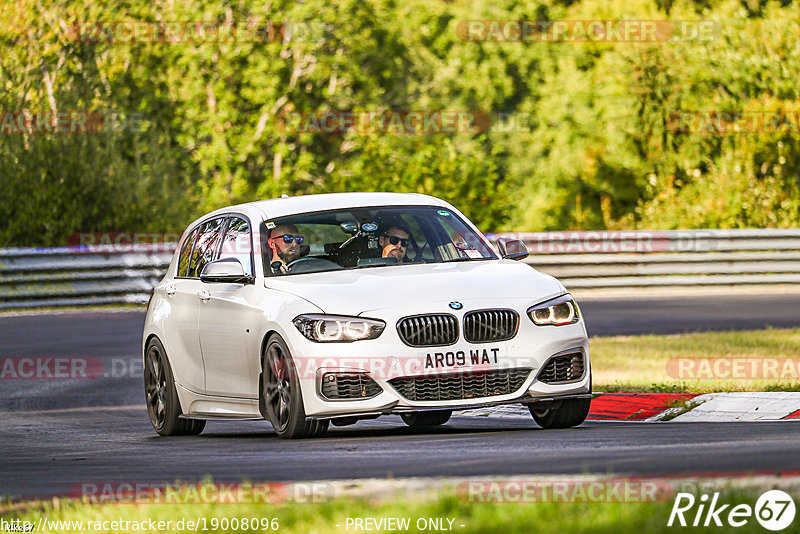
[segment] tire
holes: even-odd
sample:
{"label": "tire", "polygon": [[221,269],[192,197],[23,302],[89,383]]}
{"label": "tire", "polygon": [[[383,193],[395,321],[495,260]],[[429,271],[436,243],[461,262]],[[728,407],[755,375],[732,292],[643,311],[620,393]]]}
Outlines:
{"label": "tire", "polygon": [[279,437],[285,439],[320,437],[328,430],[329,420],[317,421],[306,418],[297,371],[286,343],[279,335],[275,334],[269,338],[262,356],[262,369],[260,387],[260,403],[264,417],[270,421]]}
{"label": "tire", "polygon": [[147,343],[144,361],[144,375],[145,397],[149,419],[155,431],[161,436],[196,435],[201,433],[205,426],[205,420],[198,420],[181,418],[182,413],[172,371],[163,345],[156,337]]}
{"label": "tire", "polygon": [[579,425],[583,423],[587,417],[590,409],[591,399],[566,399],[550,403],[545,407],[536,407],[535,403],[528,406],[533,418],[540,427],[547,429],[556,429],[571,428]]}
{"label": "tire", "polygon": [[448,421],[452,414],[452,410],[437,410],[439,411],[413,412],[405,414],[401,414],[401,418],[409,427],[416,428],[430,427],[442,425]]}

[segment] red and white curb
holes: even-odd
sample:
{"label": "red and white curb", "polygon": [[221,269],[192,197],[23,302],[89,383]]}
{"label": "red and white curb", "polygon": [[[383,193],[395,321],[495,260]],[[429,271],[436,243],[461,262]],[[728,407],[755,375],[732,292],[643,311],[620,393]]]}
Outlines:
{"label": "red and white curb", "polygon": [[[800,392],[726,392],[705,394],[687,393],[601,393],[593,399],[587,420],[602,421],[677,421],[681,422],[746,421],[771,421],[793,419],[800,419]],[[528,409],[519,405],[507,405],[455,412],[460,416],[478,416],[494,418],[531,418]]]}
{"label": "red and white curb", "polygon": [[688,422],[741,421],[771,421],[793,419],[800,419],[800,392],[728,392],[724,393],[713,393],[694,396],[685,406],[671,409],[650,419],[657,420],[670,417],[672,421]]}

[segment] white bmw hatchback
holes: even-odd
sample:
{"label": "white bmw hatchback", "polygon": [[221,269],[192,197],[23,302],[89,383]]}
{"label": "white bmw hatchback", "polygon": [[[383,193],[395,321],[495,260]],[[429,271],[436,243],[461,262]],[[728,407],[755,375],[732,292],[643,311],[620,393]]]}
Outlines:
{"label": "white bmw hatchback", "polygon": [[161,435],[198,434],[208,419],[268,419],[281,438],[320,436],[330,425],[345,425],[387,414],[398,414],[409,426],[420,427],[444,424],[454,410],[518,403],[528,406],[535,421],[544,428],[568,428],[584,422],[591,402],[591,378],[587,336],[580,309],[559,281],[517,261],[528,255],[521,241],[499,241],[496,248],[453,205],[427,195],[387,193],[343,193],[265,200],[217,210],[193,222],[185,231],[163,280],[156,286],[148,306],[143,335],[146,404],[153,427]]}

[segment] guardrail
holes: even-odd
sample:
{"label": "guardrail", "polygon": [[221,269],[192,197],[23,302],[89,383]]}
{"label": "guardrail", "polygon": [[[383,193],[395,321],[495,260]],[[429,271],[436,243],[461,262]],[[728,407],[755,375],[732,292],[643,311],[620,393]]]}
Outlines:
{"label": "guardrail", "polygon": [[0,249],[0,309],[67,306],[81,306],[105,304],[146,303],[153,288],[161,279],[173,255],[175,244],[160,244],[155,247],[142,246],[128,247],[132,252],[105,247],[24,248]]}
{"label": "guardrail", "polygon": [[[719,230],[556,232],[491,234],[489,239],[509,238],[522,239],[532,254],[524,261],[545,273],[555,275],[570,289],[713,286],[733,286],[763,284],[800,284],[800,229],[781,230]],[[149,247],[145,245],[119,250],[109,247],[18,248],[0,249],[0,309],[131,303],[145,303],[153,287],[162,277],[172,257],[175,244],[162,244]]]}
{"label": "guardrail", "polygon": [[710,286],[733,286],[763,284],[800,284],[800,229],[768,230],[734,230],[622,231],[521,233],[492,234],[491,239],[510,238],[523,240],[531,254],[525,261],[539,270],[557,277],[569,289]]}

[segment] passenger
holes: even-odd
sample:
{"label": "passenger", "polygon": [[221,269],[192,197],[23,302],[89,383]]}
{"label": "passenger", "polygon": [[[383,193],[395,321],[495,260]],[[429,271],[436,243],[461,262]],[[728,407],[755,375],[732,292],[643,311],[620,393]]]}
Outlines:
{"label": "passenger", "polygon": [[470,248],[465,239],[460,233],[454,233],[451,239],[453,244],[457,250],[463,253],[463,251]]}
{"label": "passenger", "polygon": [[273,274],[286,274],[288,264],[302,256],[304,247],[301,246],[304,241],[304,236],[300,235],[296,226],[289,224],[277,225],[271,232],[268,241],[268,245],[272,252],[272,256],[270,267]]}
{"label": "passenger", "polygon": [[470,255],[465,251],[471,248],[465,239],[462,235],[458,233],[454,233],[451,237],[452,244],[455,249],[456,258],[466,258]]}

